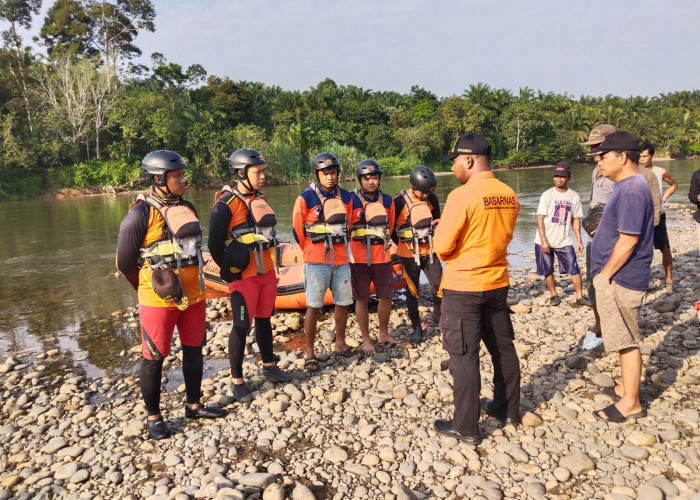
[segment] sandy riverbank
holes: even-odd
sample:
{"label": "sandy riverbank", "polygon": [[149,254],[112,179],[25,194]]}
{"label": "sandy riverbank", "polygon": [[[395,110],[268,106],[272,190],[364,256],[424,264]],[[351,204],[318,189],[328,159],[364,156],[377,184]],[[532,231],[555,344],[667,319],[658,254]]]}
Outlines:
{"label": "sandy riverbank", "polygon": [[[263,383],[252,343],[244,369],[256,396],[251,403],[233,403],[225,356],[231,319],[227,299],[210,301],[205,365],[204,402],[226,407],[230,414],[220,421],[186,421],[183,415],[184,387],[164,392],[161,408],[177,435],[161,442],[145,440],[145,413],[136,378],[89,379],[69,373],[59,376],[47,373],[41,359],[62,356],[59,351],[45,353],[32,363],[12,357],[0,363],[0,418],[0,498],[260,498],[267,499],[360,498],[608,498],[612,499],[695,498],[700,490],[700,416],[697,403],[700,392],[699,326],[692,305],[700,295],[700,266],[690,209],[672,203],[667,206],[681,215],[669,229],[677,280],[684,286],[674,290],[661,287],[660,253],[655,254],[651,289],[642,308],[643,400],[648,416],[621,425],[595,421],[591,412],[612,402],[601,390],[620,378],[617,355],[595,355],[580,348],[580,338],[592,321],[591,309],[572,307],[574,297],[570,280],[557,277],[565,299],[557,309],[547,306],[544,282],[528,267],[511,270],[516,345],[521,360],[523,426],[502,428],[496,420],[483,417],[484,442],[476,448],[437,435],[431,425],[436,418],[450,417],[452,410],[452,382],[437,326],[428,326],[428,339],[415,350],[386,349],[371,358],[340,360],[328,357],[321,372],[310,378],[303,370],[303,355],[296,340],[303,318],[295,312],[275,315],[275,340],[281,356],[280,366],[295,373],[295,382],[281,386]],[[403,302],[396,301],[391,319],[395,335],[406,338],[411,334]],[[327,315],[319,327],[318,352],[332,352],[332,315]],[[175,346],[165,375],[168,388],[180,378],[179,348]],[[492,396],[490,359],[482,349],[482,396]],[[349,337],[359,345],[360,334],[351,315]],[[117,354],[138,361],[139,346]],[[420,304],[425,321],[432,323],[429,302]],[[133,311],[122,313],[126,322],[136,323]]]}

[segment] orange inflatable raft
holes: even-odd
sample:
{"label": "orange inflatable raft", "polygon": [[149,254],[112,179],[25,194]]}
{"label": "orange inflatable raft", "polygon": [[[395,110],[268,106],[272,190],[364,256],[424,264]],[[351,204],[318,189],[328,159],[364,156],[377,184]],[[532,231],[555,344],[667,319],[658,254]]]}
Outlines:
{"label": "orange inflatable raft", "polygon": [[[306,309],[306,300],[304,288],[303,263],[303,255],[299,245],[284,242],[278,245],[276,252],[279,260],[277,295],[275,302],[276,309]],[[219,276],[219,268],[208,252],[203,252],[205,284],[207,288],[228,294],[228,284]],[[406,287],[403,269],[400,259],[395,253],[395,247],[392,242],[391,250],[393,269],[394,285],[395,291]],[[333,300],[329,289],[324,298],[324,305],[333,305]]]}

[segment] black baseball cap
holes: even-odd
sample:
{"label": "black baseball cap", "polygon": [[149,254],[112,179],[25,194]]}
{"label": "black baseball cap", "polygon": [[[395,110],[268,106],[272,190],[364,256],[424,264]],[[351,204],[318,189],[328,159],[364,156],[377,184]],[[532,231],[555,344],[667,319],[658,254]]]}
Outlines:
{"label": "black baseball cap", "polygon": [[638,136],[633,133],[625,131],[618,131],[606,136],[603,142],[598,147],[591,151],[588,155],[604,154],[610,151],[639,151],[639,144],[640,140]]}
{"label": "black baseball cap", "polygon": [[242,279],[242,271],[248,266],[250,259],[250,253],[248,247],[244,244],[234,239],[226,247],[220,270],[220,277],[228,283]]}
{"label": "black baseball cap", "polygon": [[491,156],[491,147],[487,140],[481,135],[477,133],[469,133],[458,137],[458,138],[451,152],[440,159],[443,162],[451,160],[460,155],[466,154],[469,155],[482,155]]}
{"label": "black baseball cap", "polygon": [[552,177],[560,176],[561,177],[567,177],[571,175],[572,169],[572,165],[568,162],[564,161],[558,163],[555,167],[554,171],[552,173]]}

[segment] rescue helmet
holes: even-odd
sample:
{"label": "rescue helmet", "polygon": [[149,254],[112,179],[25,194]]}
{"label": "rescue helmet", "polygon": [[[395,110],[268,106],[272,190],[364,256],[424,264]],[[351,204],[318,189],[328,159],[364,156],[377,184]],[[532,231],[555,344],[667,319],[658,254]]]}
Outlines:
{"label": "rescue helmet", "polygon": [[177,170],[186,168],[186,164],[183,158],[178,154],[172,151],[166,150],[158,150],[150,153],[144,157],[141,163],[141,169],[145,178],[155,184],[154,175],[161,175],[161,186],[165,185],[165,179],[162,177],[169,171]]}
{"label": "rescue helmet", "polygon": [[328,168],[335,167],[340,169],[340,164],[336,156],[331,153],[327,152],[321,152],[314,157],[312,161],[312,165],[315,172]]}
{"label": "rescue helmet", "polygon": [[370,159],[366,159],[357,164],[356,172],[358,179],[363,175],[373,174],[377,174],[381,180],[382,170],[380,166],[375,160]]}
{"label": "rescue helmet", "polygon": [[414,168],[410,175],[410,182],[413,187],[414,188],[424,193],[428,193],[435,189],[437,182],[435,174],[430,168],[424,165],[419,165]]}
{"label": "rescue helmet", "polygon": [[239,171],[244,171],[249,166],[261,164],[266,164],[266,161],[261,153],[254,149],[241,148],[235,151],[231,154],[228,160],[228,165],[231,173],[235,174]]}

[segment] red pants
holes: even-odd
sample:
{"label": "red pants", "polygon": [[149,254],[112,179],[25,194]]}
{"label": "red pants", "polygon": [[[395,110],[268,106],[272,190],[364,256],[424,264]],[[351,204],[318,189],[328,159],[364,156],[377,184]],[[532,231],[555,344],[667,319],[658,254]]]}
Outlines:
{"label": "red pants", "polygon": [[148,360],[161,360],[168,356],[170,352],[174,329],[177,325],[181,345],[197,347],[205,345],[206,335],[206,299],[188,307],[185,311],[181,311],[175,307],[160,307],[139,305],[139,313],[141,325],[143,357]]}

